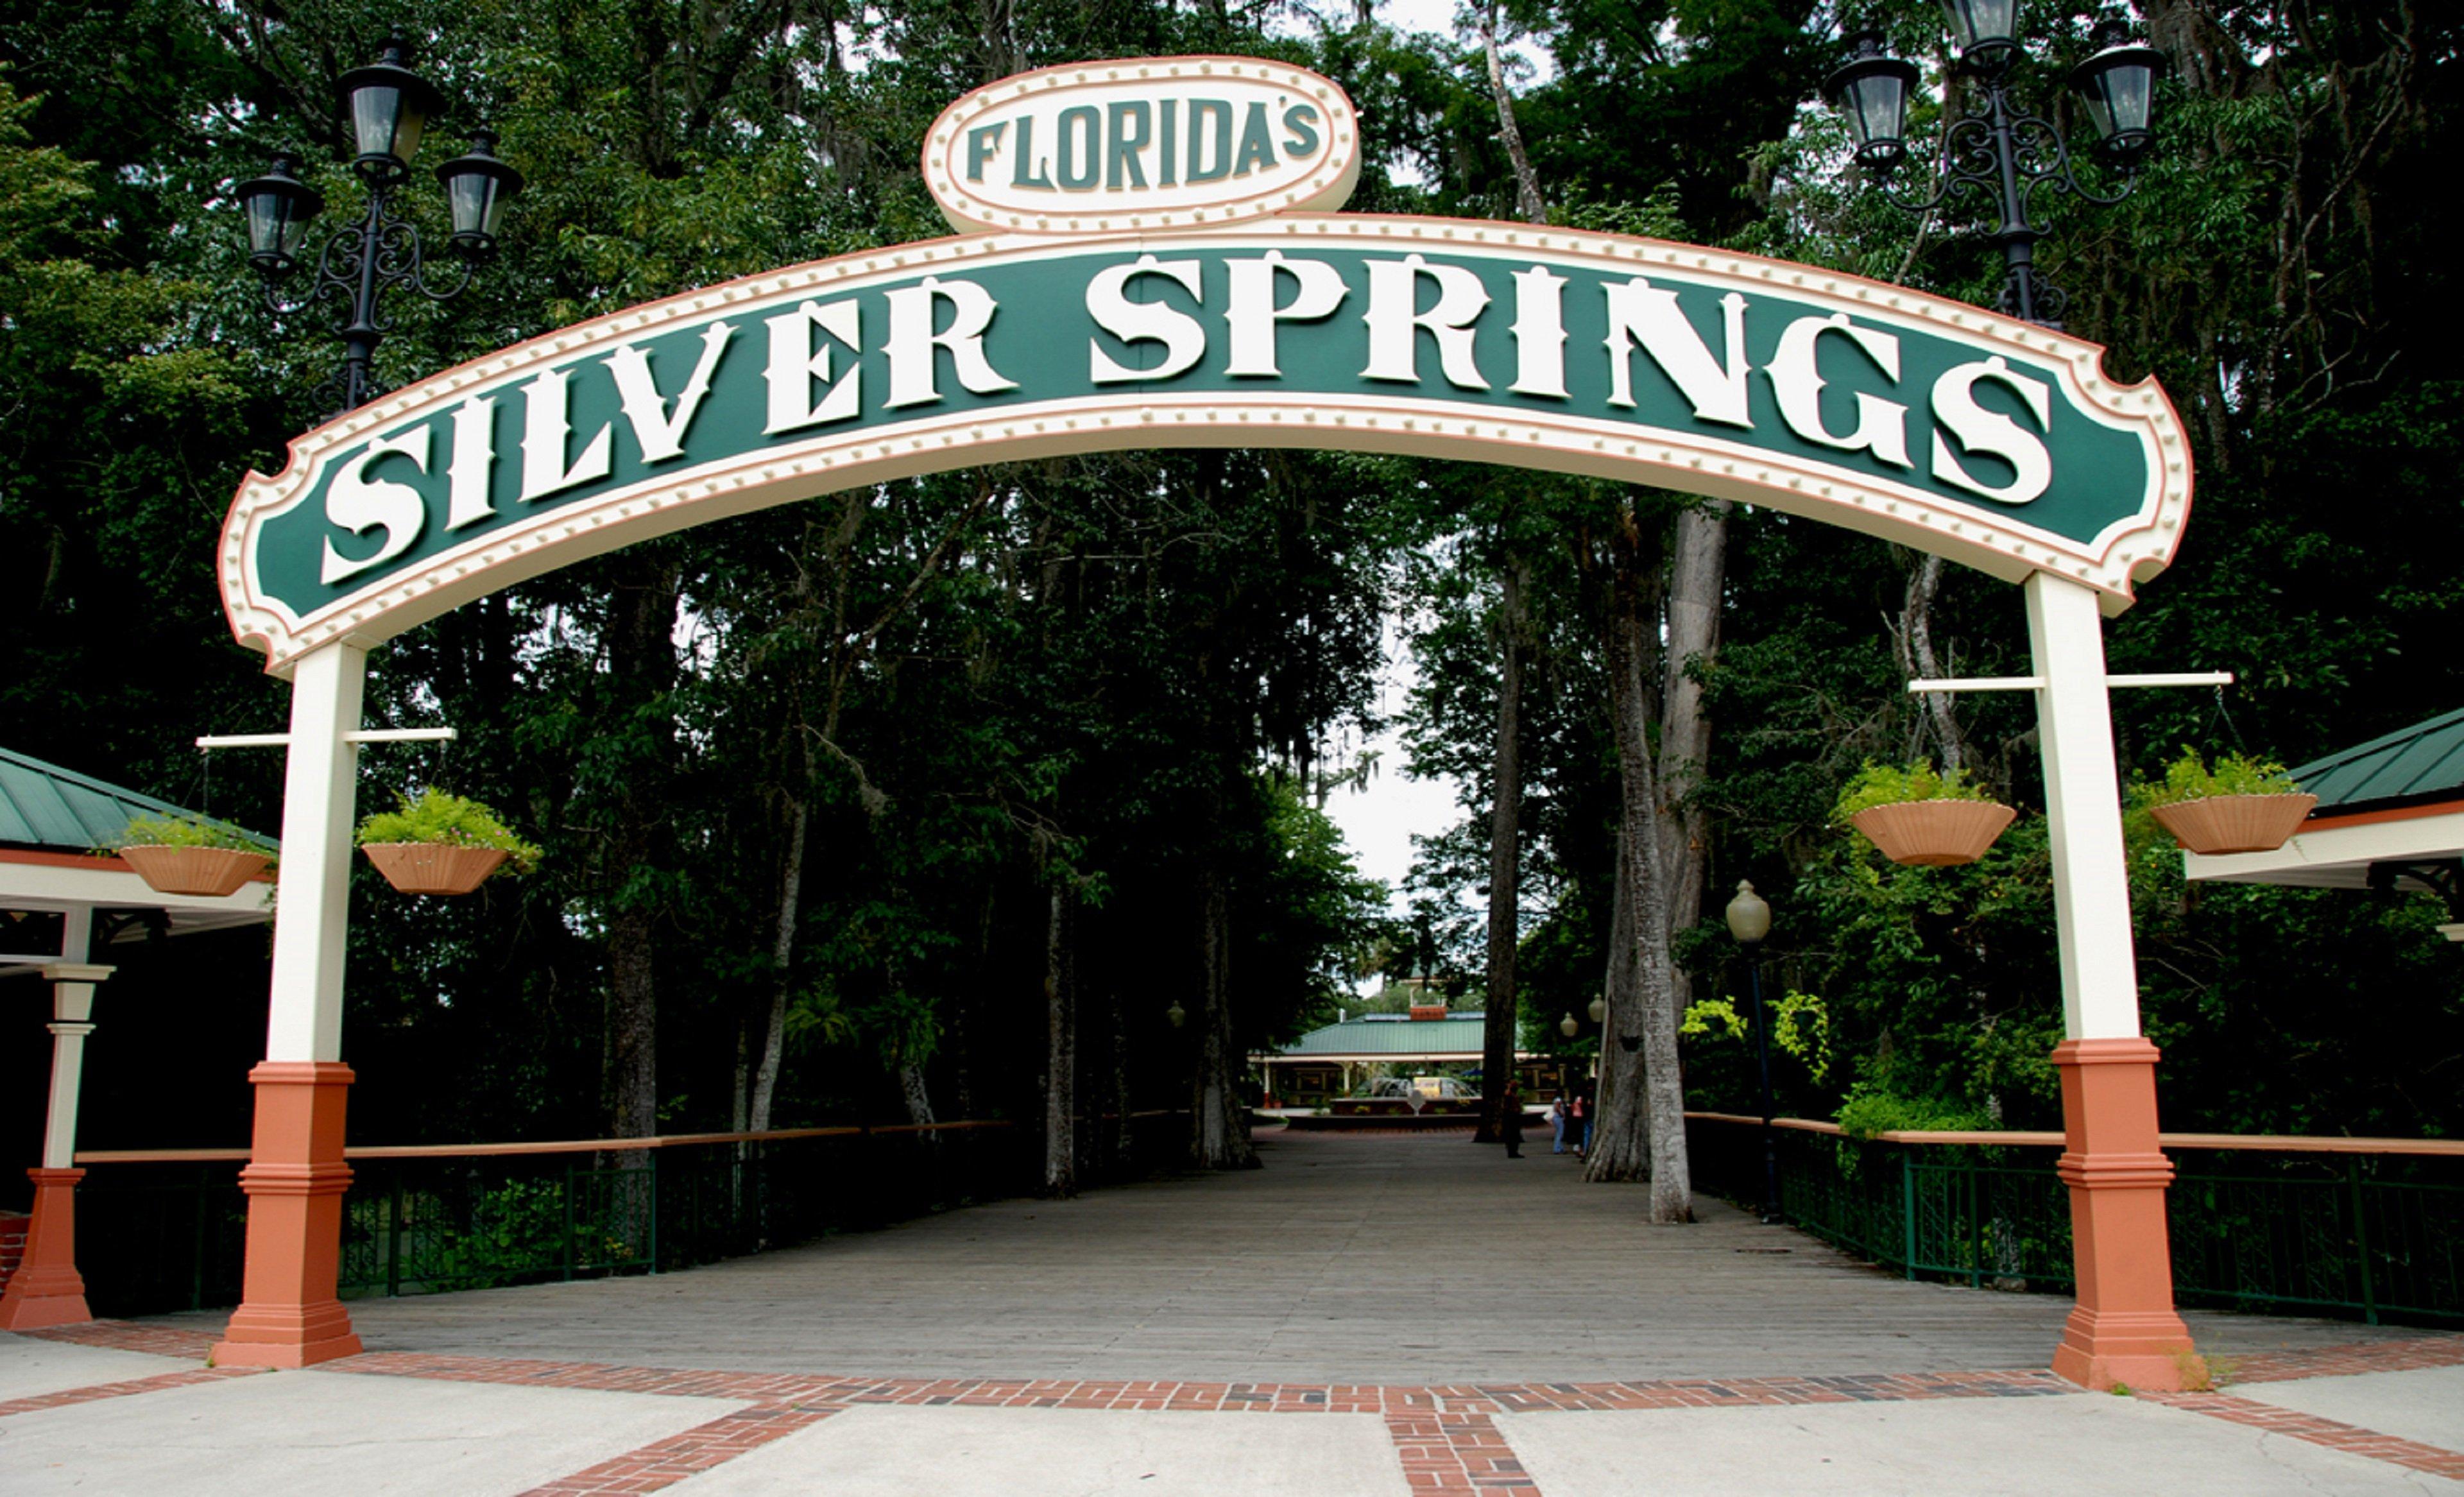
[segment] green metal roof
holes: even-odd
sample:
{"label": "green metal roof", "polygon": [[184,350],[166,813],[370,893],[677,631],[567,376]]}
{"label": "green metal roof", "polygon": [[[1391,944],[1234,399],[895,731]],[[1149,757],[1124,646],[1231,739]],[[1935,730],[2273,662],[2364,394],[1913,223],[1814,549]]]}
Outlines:
{"label": "green metal roof", "polygon": [[1403,1057],[1430,1054],[1478,1054],[1483,1050],[1485,1013],[1451,1014],[1442,1019],[1414,1021],[1401,1014],[1366,1015],[1316,1029],[1272,1053],[1286,1058],[1304,1058],[1313,1055],[1388,1055]]}
{"label": "green metal roof", "polygon": [[[0,748],[0,843],[79,853],[117,843],[131,820],[141,817],[192,818],[198,815],[169,803],[87,777],[21,754]],[[271,849],[274,840],[233,827]]]}
{"label": "green metal roof", "polygon": [[2457,710],[2298,767],[2290,771],[2302,789],[2320,797],[2314,816],[2351,809],[2369,804],[2431,800],[2464,794],[2464,710]]}

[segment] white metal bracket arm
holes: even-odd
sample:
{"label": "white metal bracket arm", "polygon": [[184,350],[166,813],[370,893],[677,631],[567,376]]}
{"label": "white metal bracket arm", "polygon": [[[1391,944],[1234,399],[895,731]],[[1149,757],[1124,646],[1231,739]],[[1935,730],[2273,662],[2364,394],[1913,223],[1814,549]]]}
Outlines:
{"label": "white metal bracket arm", "polygon": [[[2047,683],[2042,675],[2002,677],[1918,679],[1910,681],[1904,689],[1909,693],[2042,690]],[[2104,677],[2107,687],[2222,687],[2233,684],[2234,677],[2230,671],[2115,674]]]}
{"label": "white metal bracket arm", "polygon": [[[414,741],[450,741],[458,738],[457,729],[446,728],[376,729],[348,731],[341,735],[341,741],[353,744]],[[266,734],[202,736],[194,741],[201,751],[226,748],[286,747],[293,741],[287,733]]]}

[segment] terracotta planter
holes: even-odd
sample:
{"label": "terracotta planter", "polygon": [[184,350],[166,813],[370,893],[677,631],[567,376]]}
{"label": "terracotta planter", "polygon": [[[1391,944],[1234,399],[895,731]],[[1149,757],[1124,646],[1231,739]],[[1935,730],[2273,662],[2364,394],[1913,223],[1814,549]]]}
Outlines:
{"label": "terracotta planter", "polygon": [[2284,846],[2317,804],[2317,796],[2308,794],[2258,794],[2211,797],[2152,807],[2152,814],[2186,850],[2205,855],[2272,851]]}
{"label": "terracotta planter", "polygon": [[233,893],[269,865],[272,859],[265,853],[231,848],[178,846],[131,846],[120,848],[120,856],[153,889],[164,893],[221,897]]}
{"label": "terracotta planter", "polygon": [[415,894],[461,894],[473,892],[501,865],[507,856],[505,850],[429,843],[371,843],[362,847],[371,862],[398,892]]}
{"label": "terracotta planter", "polygon": [[2015,809],[1994,802],[1947,799],[1901,803],[1871,807],[1854,814],[1850,823],[1894,863],[1925,867],[1965,865],[1977,861],[2015,818]]}

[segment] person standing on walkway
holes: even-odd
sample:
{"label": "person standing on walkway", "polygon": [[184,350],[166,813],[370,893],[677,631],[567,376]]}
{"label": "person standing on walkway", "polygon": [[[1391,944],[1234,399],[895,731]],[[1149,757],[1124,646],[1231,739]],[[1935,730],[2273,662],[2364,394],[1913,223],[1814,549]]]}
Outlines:
{"label": "person standing on walkway", "polygon": [[1503,1101],[1503,1116],[1501,1120],[1501,1134],[1507,1158],[1522,1158],[1521,1148],[1524,1137],[1523,1099],[1517,1083],[1509,1079],[1506,1086]]}
{"label": "person standing on walkway", "polygon": [[1577,1140],[1575,1152],[1577,1157],[1586,1157],[1591,1140],[1591,1112],[1584,1092],[1579,1090],[1574,1095],[1572,1105],[1570,1126]]}
{"label": "person standing on walkway", "polygon": [[1567,1094],[1562,1090],[1557,1093],[1550,1112],[1552,1129],[1552,1155],[1563,1155],[1566,1151],[1566,1138],[1570,1113]]}

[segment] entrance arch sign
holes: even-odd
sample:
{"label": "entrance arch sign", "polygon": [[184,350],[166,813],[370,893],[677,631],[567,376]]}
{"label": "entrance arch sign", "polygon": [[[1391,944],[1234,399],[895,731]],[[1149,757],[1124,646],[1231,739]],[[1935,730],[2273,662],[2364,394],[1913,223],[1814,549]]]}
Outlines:
{"label": "entrance arch sign", "polygon": [[923,143],[924,179],[961,234],[744,277],[576,324],[402,388],[297,439],[279,475],[249,475],[222,531],[216,569],[232,629],[294,683],[267,1064],[258,1068],[246,1297],[217,1355],[229,1365],[301,1365],[359,1349],[334,1290],[343,1166],[341,1020],[357,729],[367,648],[475,597],[627,543],[764,507],[939,471],[1061,454],[1173,447],[1311,448],[1423,455],[1594,476],[1750,503],[1881,537],[2023,584],[2037,678],[2066,1039],[2054,1057],[2062,1076],[2079,1298],[2054,1365],[2088,1385],[2179,1386],[2196,1361],[2170,1298],[2151,1046],[2141,1037],[2101,623],[2173,558],[2191,497],[2191,461],[2179,419],[2160,387],[2109,379],[2097,345],[1963,304],[1820,269],[1699,247],[1521,224],[1337,213],[1360,170],[1353,105],[1325,77],[1261,59],[1186,56],[1077,64],[996,81],[944,110]]}
{"label": "entrance arch sign", "polygon": [[1113,449],[1281,446],[1409,453],[1580,473],[1751,502],[1875,534],[2014,580],[2048,569],[2096,587],[2112,612],[2172,556],[2189,498],[2189,460],[2177,417],[2158,387],[2107,380],[2094,345],[1939,298],[1798,265],[1653,241],[1471,221],[1304,213],[1222,229],[1077,235],[987,234],[914,244],[749,277],[583,323],[420,382],[298,439],[280,476],[251,476],[229,517],[219,567],[233,631],[264,647],[275,669],[326,642],[373,643],[491,590],[635,540],[778,503],[952,467]]}

